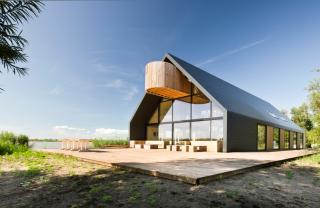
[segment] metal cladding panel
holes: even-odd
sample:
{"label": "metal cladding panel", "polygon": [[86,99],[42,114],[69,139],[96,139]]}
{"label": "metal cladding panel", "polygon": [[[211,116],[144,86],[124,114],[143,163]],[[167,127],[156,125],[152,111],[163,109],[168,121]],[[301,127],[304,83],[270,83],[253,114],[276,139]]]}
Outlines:
{"label": "metal cladding panel", "polygon": [[145,140],[146,138],[146,128],[145,126],[148,122],[151,116],[154,112],[158,106],[161,100],[161,98],[157,96],[149,94],[145,94],[134,115],[131,120],[130,125],[130,132],[129,130],[130,136],[130,140]]}
{"label": "metal cladding panel", "polygon": [[257,151],[257,127],[258,121],[254,119],[237,114],[230,112],[228,112],[227,129],[227,133],[228,137],[227,138],[228,145],[227,146],[227,152],[240,151]]}
{"label": "metal cladding panel", "polygon": [[261,121],[266,124],[285,129],[298,132],[304,133],[304,130],[294,123],[277,109],[269,103],[237,87],[225,81],[178,58],[170,54],[167,54],[164,59],[169,61],[176,65],[176,67],[182,71],[192,82],[197,83],[205,90],[218,102],[228,111],[232,112]]}

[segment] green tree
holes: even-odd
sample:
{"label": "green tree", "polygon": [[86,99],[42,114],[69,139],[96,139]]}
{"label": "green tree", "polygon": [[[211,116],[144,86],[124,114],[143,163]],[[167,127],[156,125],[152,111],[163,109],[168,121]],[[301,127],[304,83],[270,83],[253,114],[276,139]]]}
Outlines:
{"label": "green tree", "polygon": [[308,131],[309,131],[313,128],[313,124],[311,118],[311,116],[309,112],[309,108],[307,104],[305,103],[304,102],[301,106],[297,107],[293,107],[291,110],[291,118],[293,122],[294,122],[302,128]]}
{"label": "green tree", "polygon": [[[312,119],[314,127],[310,132],[310,139],[314,142],[312,143],[316,143],[320,144],[320,77],[317,77],[311,81],[308,87],[310,107],[312,114]],[[318,73],[320,72],[320,69],[316,69],[315,72]]]}
{"label": "green tree", "polygon": [[[37,17],[40,12],[42,7],[44,4],[42,2],[35,0],[1,0],[0,3],[0,59],[3,66],[8,72],[11,71],[15,74],[22,75],[22,76],[27,74],[27,68],[18,66],[17,65],[18,62],[27,62],[27,55],[23,52],[26,44],[28,43],[26,39],[21,36],[22,32],[20,28],[23,23],[28,21],[31,17]],[[0,67],[0,74],[3,71]]]}

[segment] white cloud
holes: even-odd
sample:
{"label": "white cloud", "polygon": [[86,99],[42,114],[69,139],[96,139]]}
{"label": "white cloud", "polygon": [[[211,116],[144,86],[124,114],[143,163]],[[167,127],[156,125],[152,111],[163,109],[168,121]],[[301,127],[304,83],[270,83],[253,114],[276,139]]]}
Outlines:
{"label": "white cloud", "polygon": [[95,129],[95,131],[94,135],[98,137],[109,138],[127,138],[128,136],[128,130],[115,129],[109,128],[97,128],[99,129]]}
{"label": "white cloud", "polygon": [[67,125],[60,125],[58,126],[54,126],[53,129],[56,138],[95,138],[99,137],[109,139],[117,138],[126,139],[128,136],[128,130],[119,129],[107,128],[97,128],[93,130],[90,130],[85,128],[71,127]]}
{"label": "white cloud", "polygon": [[118,88],[116,89],[123,88],[125,87],[125,84],[123,80],[121,79],[117,79],[113,80],[110,82],[104,85],[105,87],[114,88]]}
{"label": "white cloud", "polygon": [[63,91],[60,87],[56,87],[54,88],[49,91],[50,96],[51,95],[60,95]]}
{"label": "white cloud", "polygon": [[82,128],[71,127],[66,125],[63,125],[59,126],[54,126],[53,128],[54,132],[60,136],[67,137],[79,137],[83,138],[84,137],[88,137],[90,135],[90,131],[86,129]]}
{"label": "white cloud", "polygon": [[125,71],[123,71],[121,67],[117,65],[109,64],[97,63],[93,64],[93,65],[97,72],[109,74],[119,75],[120,76],[124,76],[128,77],[129,75],[131,78],[132,74],[133,73],[129,73]]}
{"label": "white cloud", "polygon": [[237,48],[227,51],[223,53],[210,58],[196,65],[199,66],[203,66],[217,61],[222,59],[226,57],[242,51],[256,46],[265,42],[269,38],[265,38],[263,39],[249,43],[238,48]]}

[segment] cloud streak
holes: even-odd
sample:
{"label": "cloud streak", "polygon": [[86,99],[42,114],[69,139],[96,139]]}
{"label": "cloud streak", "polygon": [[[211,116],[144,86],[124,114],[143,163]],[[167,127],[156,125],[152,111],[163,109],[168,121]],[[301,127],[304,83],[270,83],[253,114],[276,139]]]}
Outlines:
{"label": "cloud streak", "polygon": [[139,92],[137,87],[133,85],[128,83],[121,79],[113,79],[115,80],[111,80],[109,83],[102,85],[102,87],[111,88],[118,90],[122,95],[123,95],[122,100],[127,100],[125,101],[132,100],[135,95]]}
{"label": "cloud streak", "polygon": [[196,65],[199,66],[203,66],[217,61],[225,58],[232,55],[248,49],[254,47],[263,43],[269,39],[267,38],[265,38],[263,39],[249,43],[240,47],[230,50],[216,56],[210,58]]}
{"label": "cloud streak", "polygon": [[101,138],[110,139],[119,138],[124,139],[128,138],[128,130],[123,129],[105,128],[98,128],[91,130],[84,128],[73,127],[66,125],[58,125],[53,127],[54,132],[59,138],[63,137],[74,138],[97,138],[97,137]]}

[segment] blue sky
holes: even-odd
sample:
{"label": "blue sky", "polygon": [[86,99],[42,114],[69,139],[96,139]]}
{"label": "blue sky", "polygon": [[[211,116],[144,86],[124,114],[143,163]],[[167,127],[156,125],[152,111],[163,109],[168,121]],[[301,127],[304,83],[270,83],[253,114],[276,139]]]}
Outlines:
{"label": "blue sky", "polygon": [[30,61],[25,65],[30,69],[28,77],[20,77],[5,73],[0,75],[0,87],[7,89],[0,96],[0,130],[8,130],[27,134],[33,137],[87,137],[102,136],[109,137],[126,135],[129,121],[144,93],[144,67],[147,62],[161,59],[165,53],[169,52],[251,93],[268,101],[280,109],[287,109],[299,105],[307,99],[306,85],[316,75],[311,71],[320,65],[320,1],[171,1],[135,1],[70,1],[46,2],[46,6],[39,17],[25,24],[23,34],[29,41],[26,51]]}

